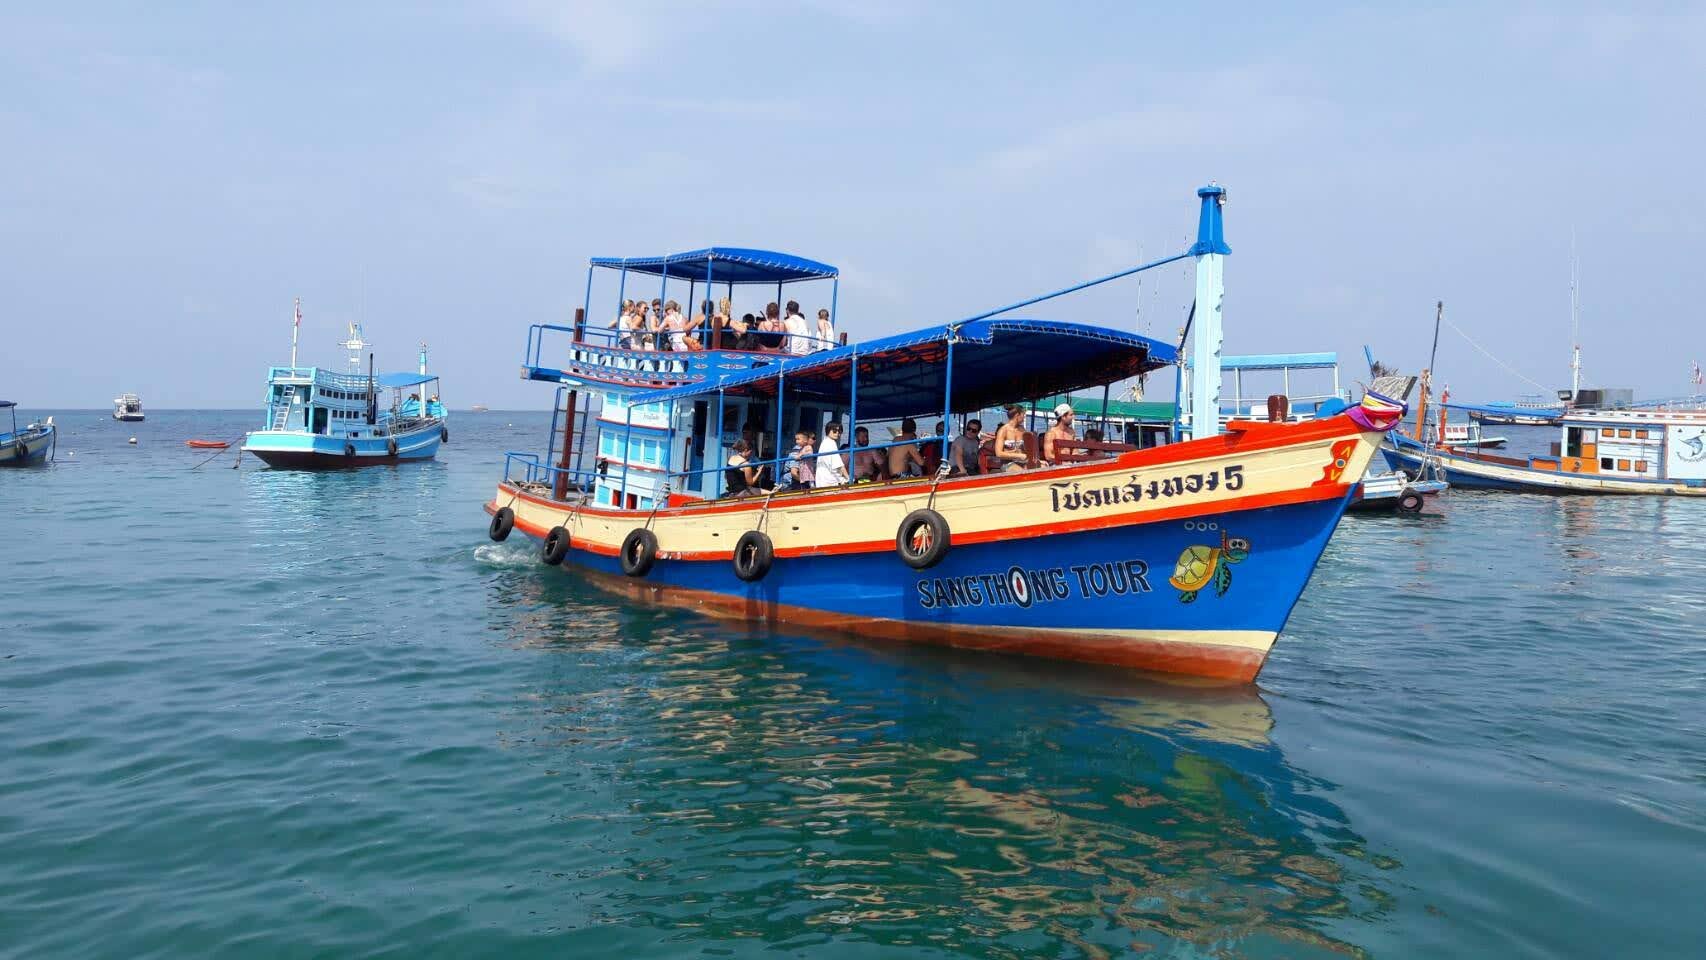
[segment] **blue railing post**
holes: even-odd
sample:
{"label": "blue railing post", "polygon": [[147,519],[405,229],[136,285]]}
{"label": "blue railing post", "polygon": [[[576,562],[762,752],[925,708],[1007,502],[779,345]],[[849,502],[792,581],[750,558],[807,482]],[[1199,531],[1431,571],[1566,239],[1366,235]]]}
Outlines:
{"label": "blue railing post", "polygon": [[621,309],[625,300],[626,266],[624,262],[620,274],[619,289],[616,307],[619,319],[621,315]]}
{"label": "blue railing post", "polygon": [[947,460],[948,448],[948,437],[951,430],[951,403],[954,345],[956,333],[950,328],[946,340],[946,349],[944,383],[944,408],[941,456],[943,460]]}
{"label": "blue railing post", "polygon": [[[590,263],[587,272],[586,288],[583,305],[582,323],[577,324],[577,328],[584,328],[585,319],[590,317],[590,297],[594,267]],[[584,339],[579,329],[577,329],[577,341]]]}
{"label": "blue railing post", "polygon": [[832,301],[830,309],[830,319],[832,330],[832,341],[830,347],[835,345],[833,334],[837,329],[836,323],[838,296],[838,287],[839,279],[838,274],[832,279]]}
{"label": "blue railing post", "polygon": [[[723,426],[725,393],[723,389],[719,388],[714,433],[715,466],[719,468],[723,465]],[[723,490],[722,485],[724,476],[720,468],[713,471],[712,499],[717,499],[721,497]],[[708,435],[713,431],[707,430]]]}
{"label": "blue railing post", "polygon": [[626,423],[622,455],[623,459],[623,468],[621,480],[620,500],[617,505],[618,509],[627,509],[629,462],[631,458],[631,436],[633,413],[633,406],[631,402],[625,405]]}
{"label": "blue railing post", "polygon": [[845,435],[850,446],[857,447],[855,438],[857,426],[858,364],[858,346],[854,344],[850,361],[850,399],[848,419]]}
{"label": "blue railing post", "polygon": [[775,457],[774,469],[771,479],[773,488],[780,485],[780,472],[782,464],[782,458],[781,447],[784,441],[783,436],[783,419],[785,380],[785,371],[779,368],[777,375],[777,389],[776,402],[777,410],[776,421],[775,446],[773,450]]}

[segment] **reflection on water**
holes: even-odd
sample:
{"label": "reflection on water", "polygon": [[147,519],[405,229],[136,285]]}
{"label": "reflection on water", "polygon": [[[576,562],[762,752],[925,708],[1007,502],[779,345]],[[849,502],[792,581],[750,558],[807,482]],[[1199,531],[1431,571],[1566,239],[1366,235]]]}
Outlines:
{"label": "reflection on water", "polygon": [[548,651],[508,746],[535,751],[565,780],[564,818],[585,818],[588,794],[610,794],[605,842],[624,865],[608,871],[603,919],[721,940],[748,938],[791,947],[821,943],[927,944],[989,956],[1112,955],[1181,942],[1208,949],[1357,952],[1331,935],[1335,921],[1378,916],[1390,906],[1380,871],[1396,864],[1369,851],[1327,796],[1333,787],[1294,770],[1268,738],[1273,716],[1255,688],[1194,689],[1086,667],[734,630],[675,612],[609,606],[597,590],[517,570],[488,594],[506,642]]}

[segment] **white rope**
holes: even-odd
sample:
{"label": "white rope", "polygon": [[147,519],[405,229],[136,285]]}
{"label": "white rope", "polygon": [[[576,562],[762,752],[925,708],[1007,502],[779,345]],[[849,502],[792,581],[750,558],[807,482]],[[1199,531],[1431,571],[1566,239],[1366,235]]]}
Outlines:
{"label": "white rope", "polygon": [[1441,317],[1444,323],[1460,335],[1472,346],[1507,372],[1541,390],[1543,393],[1551,389],[1523,374],[1500,359],[1484,348],[1448,318]]}

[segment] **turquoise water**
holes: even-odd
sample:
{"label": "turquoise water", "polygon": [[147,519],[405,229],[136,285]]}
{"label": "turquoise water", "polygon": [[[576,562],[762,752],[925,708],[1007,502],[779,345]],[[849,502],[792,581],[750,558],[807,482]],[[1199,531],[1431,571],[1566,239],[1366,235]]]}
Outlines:
{"label": "turquoise water", "polygon": [[1205,692],[1113,672],[790,633],[767,633],[615,600],[537,563],[525,541],[490,545],[482,512],[505,449],[534,449],[548,419],[541,414],[456,414],[450,444],[436,464],[335,474],[276,473],[185,450],[185,436],[237,437],[252,413],[154,413],[147,424],[115,424],[101,412],[61,414],[61,464],[0,475],[0,744],[0,957],[753,956],[781,951],[822,956],[1701,956],[1706,821],[1706,503],[1452,494],[1436,517],[1347,519],[1257,687]]}

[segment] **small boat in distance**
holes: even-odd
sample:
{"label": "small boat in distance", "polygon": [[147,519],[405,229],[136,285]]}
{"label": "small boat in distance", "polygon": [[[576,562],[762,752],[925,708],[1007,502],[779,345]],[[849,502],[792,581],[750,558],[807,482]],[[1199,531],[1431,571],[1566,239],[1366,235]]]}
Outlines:
{"label": "small boat in distance", "polygon": [[475,404],[470,407],[470,412],[477,413],[484,413],[489,411],[489,406],[482,404]]}
{"label": "small boat in distance", "polygon": [[1462,410],[1473,420],[1482,424],[1536,426],[1549,426],[1558,424],[1566,411],[1565,405],[1547,402],[1538,394],[1524,396],[1516,401],[1491,401],[1479,404],[1455,404],[1452,408]]}
{"label": "small boat in distance", "polygon": [[131,392],[114,399],[113,419],[125,422],[141,422],[146,420],[139,397]]}
{"label": "small boat in distance", "polygon": [[[427,346],[421,343],[418,371],[375,374],[368,354],[368,373],[361,374],[362,352],[369,344],[362,338],[361,325],[352,321],[344,346],[349,352],[350,373],[296,365],[296,338],[293,327],[292,365],[269,368],[265,428],[248,433],[241,449],[277,469],[340,469],[431,459],[448,436],[446,411],[439,398],[438,377],[427,372]],[[391,390],[390,403],[382,403],[384,390]],[[299,300],[294,317],[299,327],[301,314]]]}
{"label": "small boat in distance", "polygon": [[185,440],[185,446],[196,449],[226,449],[230,444],[226,441],[195,439]]}
{"label": "small boat in distance", "polygon": [[57,431],[50,416],[45,422],[31,422],[21,429],[17,425],[16,404],[9,400],[0,400],[0,409],[5,409],[11,418],[10,430],[0,432],[0,466],[21,467],[45,463],[56,446]]}

